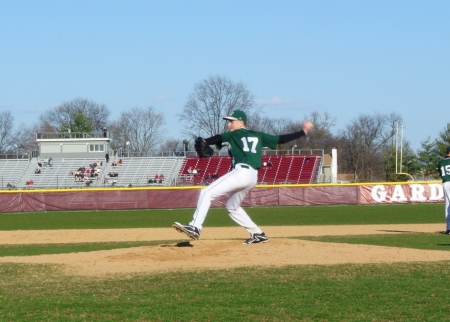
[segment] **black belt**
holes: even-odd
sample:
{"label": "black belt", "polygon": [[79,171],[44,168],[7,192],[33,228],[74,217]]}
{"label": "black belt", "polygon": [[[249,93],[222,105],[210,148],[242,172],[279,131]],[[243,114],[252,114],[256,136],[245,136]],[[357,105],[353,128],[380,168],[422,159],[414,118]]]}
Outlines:
{"label": "black belt", "polygon": [[247,165],[240,165],[241,168],[249,169],[249,166]]}

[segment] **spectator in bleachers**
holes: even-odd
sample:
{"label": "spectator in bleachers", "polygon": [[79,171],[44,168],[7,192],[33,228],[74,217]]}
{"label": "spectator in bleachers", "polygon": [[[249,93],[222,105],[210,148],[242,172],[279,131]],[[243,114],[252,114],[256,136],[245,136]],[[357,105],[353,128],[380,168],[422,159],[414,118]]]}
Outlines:
{"label": "spectator in bleachers", "polygon": [[190,175],[191,174],[193,173],[193,170],[191,166],[190,166],[187,171]]}
{"label": "spectator in bleachers", "polygon": [[270,161],[268,161],[267,164],[268,167],[272,167],[273,165],[274,164]]}
{"label": "spectator in bleachers", "polygon": [[109,159],[109,153],[106,153],[105,157],[106,163],[110,163],[109,162],[110,157]]}
{"label": "spectator in bleachers", "polygon": [[47,156],[44,160],[44,166],[48,166],[48,165],[49,160]]}
{"label": "spectator in bleachers", "polygon": [[33,185],[34,183],[32,179],[28,179],[30,180],[26,181],[26,185]]}
{"label": "spectator in bleachers", "polygon": [[163,180],[164,180],[164,174],[160,174],[160,179]]}
{"label": "spectator in bleachers", "polygon": [[109,177],[118,177],[119,174],[116,172],[109,172],[107,176],[107,177],[111,178]]}
{"label": "spectator in bleachers", "polygon": [[153,179],[149,179],[148,182],[149,184],[153,184],[153,182],[154,184]]}
{"label": "spectator in bleachers", "polygon": [[119,159],[118,162],[119,166],[120,165],[123,163],[122,159]]}
{"label": "spectator in bleachers", "polygon": [[155,174],[155,177],[154,178],[156,182],[159,178],[159,174]]}
{"label": "spectator in bleachers", "polygon": [[213,178],[218,178],[219,177],[217,172],[213,174],[212,177]]}
{"label": "spectator in bleachers", "polygon": [[192,174],[197,175],[198,173],[197,169],[194,168],[192,171]]}
{"label": "spectator in bleachers", "polygon": [[51,157],[49,157],[48,162],[49,167],[52,167],[53,163],[53,158]]}

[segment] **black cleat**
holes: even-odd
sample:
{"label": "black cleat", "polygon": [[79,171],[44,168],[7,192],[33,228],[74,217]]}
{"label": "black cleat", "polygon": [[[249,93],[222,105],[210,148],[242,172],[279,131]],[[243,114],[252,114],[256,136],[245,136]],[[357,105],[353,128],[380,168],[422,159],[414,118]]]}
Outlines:
{"label": "black cleat", "polygon": [[248,239],[243,242],[243,244],[247,244],[262,243],[266,243],[268,242],[268,238],[265,234],[264,232],[260,234],[254,234]]}
{"label": "black cleat", "polygon": [[197,228],[193,226],[189,225],[183,225],[177,222],[176,221],[173,225],[173,228],[179,232],[182,233],[186,234],[188,236],[193,239],[198,239],[200,235],[200,230]]}

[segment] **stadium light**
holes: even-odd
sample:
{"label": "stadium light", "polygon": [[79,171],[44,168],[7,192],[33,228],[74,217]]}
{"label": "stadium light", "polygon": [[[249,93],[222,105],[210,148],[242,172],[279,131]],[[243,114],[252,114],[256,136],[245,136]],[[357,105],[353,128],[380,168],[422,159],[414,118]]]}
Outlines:
{"label": "stadium light", "polygon": [[294,154],[294,150],[297,146],[298,145],[294,145],[292,149],[292,153],[290,154]]}

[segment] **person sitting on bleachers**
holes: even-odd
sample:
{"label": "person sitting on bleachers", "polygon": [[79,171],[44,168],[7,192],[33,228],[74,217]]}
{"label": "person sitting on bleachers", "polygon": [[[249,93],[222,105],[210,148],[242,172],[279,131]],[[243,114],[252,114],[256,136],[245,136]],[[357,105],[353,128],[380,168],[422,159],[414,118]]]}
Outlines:
{"label": "person sitting on bleachers", "polygon": [[38,166],[35,170],[35,174],[40,174],[41,172],[41,170]]}
{"label": "person sitting on bleachers", "polygon": [[189,167],[187,171],[190,175],[191,173],[192,175],[193,171],[192,167]]}
{"label": "person sitting on bleachers", "polygon": [[109,178],[105,178],[104,184],[105,183],[106,183],[110,184],[114,186],[117,182],[117,180],[114,180]]}
{"label": "person sitting on bleachers", "polygon": [[273,165],[274,164],[270,161],[268,161],[267,164],[268,167],[272,167]]}
{"label": "person sitting on bleachers", "polygon": [[33,185],[34,183],[32,179],[31,179],[27,181],[26,180],[26,185]]}
{"label": "person sitting on bleachers", "polygon": [[121,160],[123,159],[119,159],[118,161],[118,165],[121,165],[123,161]]}
{"label": "person sitting on bleachers", "polygon": [[213,178],[218,178],[219,177],[217,172],[215,173],[210,177]]}
{"label": "person sitting on bleachers", "polygon": [[154,183],[152,179],[149,179],[148,182],[149,184],[153,184]]}

